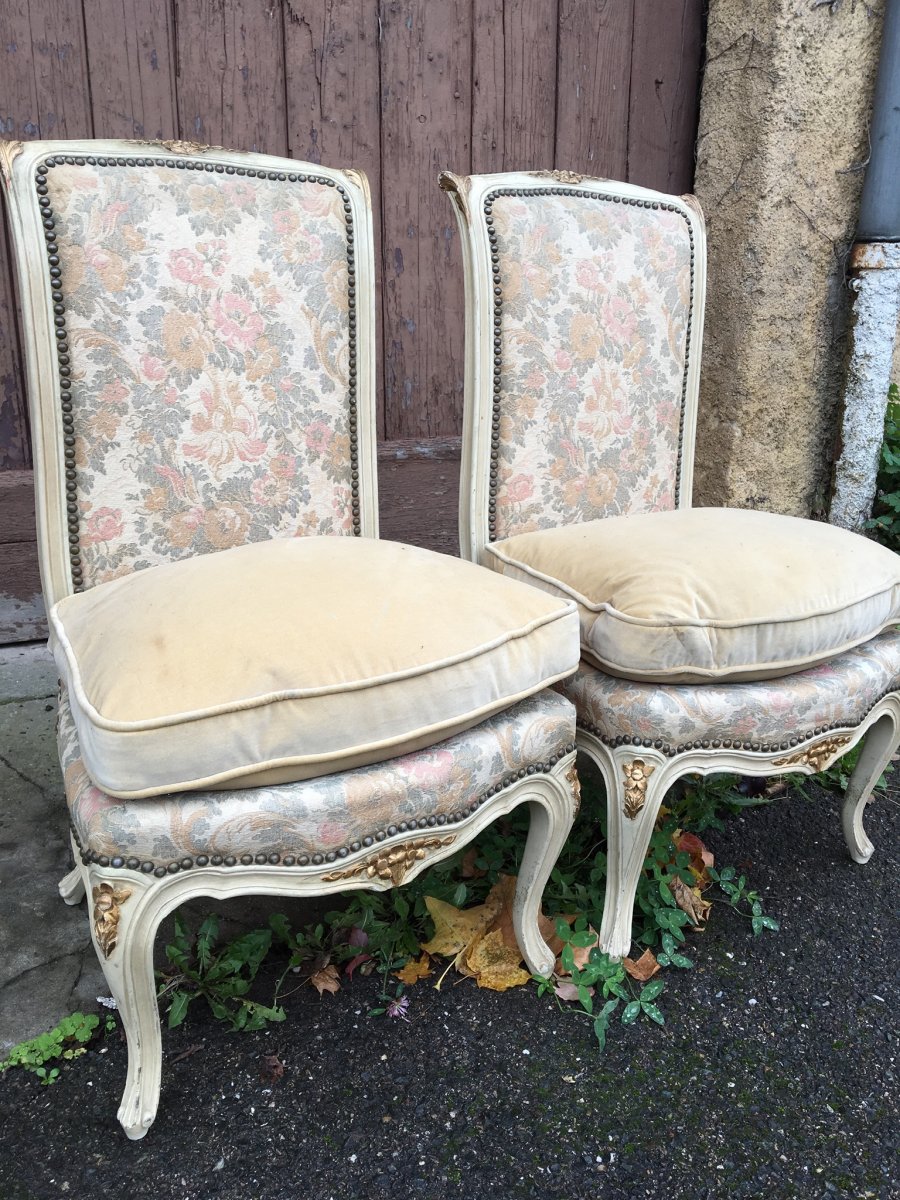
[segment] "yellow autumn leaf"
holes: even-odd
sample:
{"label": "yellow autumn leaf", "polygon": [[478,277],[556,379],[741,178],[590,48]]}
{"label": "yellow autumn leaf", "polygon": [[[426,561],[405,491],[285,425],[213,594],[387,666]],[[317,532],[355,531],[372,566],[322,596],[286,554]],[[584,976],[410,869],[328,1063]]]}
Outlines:
{"label": "yellow autumn leaf", "polygon": [[425,903],[435,925],[435,935],[429,942],[421,944],[421,949],[432,955],[454,956],[467,947],[492,924],[502,906],[502,899],[498,894],[499,883],[492,890],[484,904],[463,910],[429,895],[425,897]]}
{"label": "yellow autumn leaf", "polygon": [[428,977],[433,973],[430,963],[430,958],[426,952],[417,960],[409,960],[401,970],[394,972],[395,977],[405,984],[412,985],[420,979]]}
{"label": "yellow autumn leaf", "polygon": [[505,944],[501,930],[497,929],[479,939],[467,955],[465,964],[469,972],[474,976],[479,987],[497,991],[504,991],[512,987],[519,986],[529,981],[531,975],[521,967],[521,955],[518,949],[513,950]]}

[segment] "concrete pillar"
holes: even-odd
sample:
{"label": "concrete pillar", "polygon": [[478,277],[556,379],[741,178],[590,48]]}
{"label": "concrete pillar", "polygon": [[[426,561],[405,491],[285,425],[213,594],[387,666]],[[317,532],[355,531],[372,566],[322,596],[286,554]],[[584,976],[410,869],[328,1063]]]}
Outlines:
{"label": "concrete pillar", "polygon": [[701,109],[695,189],[706,214],[709,237],[709,283],[698,430],[694,504],[761,508],[799,516],[824,515],[839,419],[850,305],[844,270],[858,215],[863,164],[868,154],[867,126],[879,50],[883,0],[838,0],[832,5],[802,0],[711,0]]}

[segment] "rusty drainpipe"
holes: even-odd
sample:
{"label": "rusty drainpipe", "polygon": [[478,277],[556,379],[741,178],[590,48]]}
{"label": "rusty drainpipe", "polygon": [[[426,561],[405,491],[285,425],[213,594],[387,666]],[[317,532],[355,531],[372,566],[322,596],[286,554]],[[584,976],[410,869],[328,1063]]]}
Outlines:
{"label": "rusty drainpipe", "polygon": [[881,49],[873,102],[870,157],[865,176],[856,238],[849,261],[849,287],[855,295],[851,320],[851,353],[845,389],[840,455],[836,464],[829,522],[858,532],[872,513],[884,426],[884,417],[900,311],[900,0],[886,0]]}

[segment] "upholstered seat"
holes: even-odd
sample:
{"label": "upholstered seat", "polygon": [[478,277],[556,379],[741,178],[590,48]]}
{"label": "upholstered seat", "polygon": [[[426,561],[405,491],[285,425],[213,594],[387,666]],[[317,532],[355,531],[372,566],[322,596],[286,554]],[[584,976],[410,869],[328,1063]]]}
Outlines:
{"label": "upholstered seat", "polygon": [[[93,784],[83,764],[67,693],[62,692],[59,709],[58,744],[74,838],[85,861],[161,877],[208,866],[231,868],[239,866],[321,867],[336,878],[356,878],[367,873],[398,837],[418,831],[424,835],[414,849],[430,852],[469,838],[467,823],[489,804],[492,821],[496,799],[522,779],[549,773],[575,749],[571,704],[547,689],[457,735],[425,749],[370,766],[291,783],[244,789],[172,794],[128,802],[105,794]],[[414,855],[395,875],[398,883],[416,859]]]}
{"label": "upholstered seat", "polygon": [[498,816],[525,802],[532,817],[517,884],[513,926],[530,969],[547,975],[555,961],[537,926],[541,892],[575,817],[574,708],[546,686],[575,669],[579,657],[576,606],[451,559],[377,541],[372,210],[362,174],[179,143],[9,143],[1,149],[24,316],[42,582],[62,678],[59,743],[78,865],[59,886],[68,903],[90,896],[92,938],[128,1037],[129,1066],[119,1118],[130,1138],[144,1136],[158,1109],[162,1056],[152,948],[160,920],[189,897],[326,894],[351,887],[393,887],[461,847]]}
{"label": "upholstered seat", "polygon": [[373,539],[322,537],[270,540],[137,572],[61,600],[51,611],[52,644],[70,699],[87,770],[96,784],[117,797],[133,799],[206,787],[246,787],[309,778],[390,758],[440,741],[571,673],[577,665],[577,618],[572,601],[547,596],[454,558],[410,546]]}
{"label": "upholstered seat", "polygon": [[630,949],[633,896],[665,791],[683,774],[735,771],[750,775],[820,771],[868,734],[844,802],[844,832],[852,857],[864,862],[873,851],[861,825],[864,806],[900,738],[900,635],[896,632],[900,578],[897,555],[852,534],[783,515],[690,508],[705,287],[705,229],[695,198],[668,196],[624,184],[557,172],[441,178],[453,201],[463,236],[467,291],[467,374],[460,518],[463,555],[579,604],[583,661],[576,676],[559,686],[579,711],[578,745],[600,768],[607,790],[609,851],[606,901],[599,942],[617,957]]}

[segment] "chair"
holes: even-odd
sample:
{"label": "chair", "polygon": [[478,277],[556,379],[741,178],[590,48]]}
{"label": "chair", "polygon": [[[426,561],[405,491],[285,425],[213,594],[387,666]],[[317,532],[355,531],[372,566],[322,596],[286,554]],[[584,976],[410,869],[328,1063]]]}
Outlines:
{"label": "chair", "polygon": [[873,852],[862,825],[864,806],[900,739],[900,652],[897,556],[867,540],[819,523],[764,513],[690,508],[705,282],[705,230],[697,201],[565,172],[440,177],[460,222],[466,279],[467,365],[460,518],[462,555],[579,604],[583,657],[577,674],[558,686],[578,709],[578,748],[598,766],[605,784],[608,808],[608,876],[600,945],[613,957],[629,952],[636,885],[662,798],[687,773],[739,772],[749,776],[820,772],[867,735],[843,803],[843,831],[852,858],[862,864]]}
{"label": "chair", "polygon": [[153,966],[154,939],[160,921],[186,899],[254,894],[298,896],[398,886],[467,843],[495,818],[526,802],[532,817],[515,899],[515,931],[530,969],[548,975],[554,962],[537,924],[541,892],[577,811],[573,706],[549,686],[578,665],[575,608],[504,580],[505,592],[490,592],[490,575],[471,564],[376,539],[373,250],[369,193],[362,174],[188,144],[105,142],[6,143],[0,151],[22,299],[42,578],[61,679],[58,738],[77,865],[59,886],[70,905],[89,895],[91,937],[128,1036],[128,1076],[118,1117],[130,1139],[143,1137],[155,1117],[160,1092],[161,1042]]}

